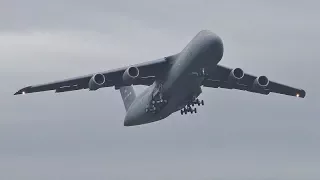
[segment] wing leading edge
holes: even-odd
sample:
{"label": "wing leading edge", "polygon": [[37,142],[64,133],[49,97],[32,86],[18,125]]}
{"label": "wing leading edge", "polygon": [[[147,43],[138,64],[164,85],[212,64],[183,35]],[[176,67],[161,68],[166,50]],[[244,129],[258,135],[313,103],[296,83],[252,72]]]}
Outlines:
{"label": "wing leading edge", "polygon": [[147,62],[125,67],[120,68],[94,74],[90,74],[83,76],[47,83],[30,86],[25,87],[16,92],[14,95],[47,91],[55,90],[56,93],[86,89],[90,88],[89,87],[89,82],[92,77],[96,74],[103,74],[106,78],[105,82],[101,87],[110,87],[114,86],[116,89],[120,87],[125,85],[122,78],[124,73],[128,67],[137,67],[139,70],[139,77],[134,80],[133,85],[151,85],[155,80],[157,78],[163,74],[168,68],[171,64],[174,59],[174,55],[171,56],[152,61]]}
{"label": "wing leading edge", "polygon": [[216,69],[213,73],[209,74],[207,78],[203,81],[203,86],[206,87],[219,88],[234,89],[247,91],[255,93],[264,94],[266,95],[270,93],[274,93],[303,98],[307,95],[306,94],[305,90],[293,87],[272,81],[269,81],[268,85],[264,88],[254,88],[254,85],[253,87],[255,80],[259,77],[245,73],[244,73],[242,78],[238,81],[235,83],[230,82],[230,73],[231,73],[233,69],[224,66],[218,65]]}

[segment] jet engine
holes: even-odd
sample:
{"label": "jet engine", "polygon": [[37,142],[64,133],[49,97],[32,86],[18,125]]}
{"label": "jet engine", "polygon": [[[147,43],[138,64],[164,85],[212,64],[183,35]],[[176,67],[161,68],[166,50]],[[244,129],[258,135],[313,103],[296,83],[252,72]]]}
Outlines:
{"label": "jet engine", "polygon": [[228,79],[229,83],[234,84],[232,83],[236,83],[244,77],[244,71],[240,68],[236,68],[232,70],[229,75]]}
{"label": "jet engine", "polygon": [[102,74],[96,74],[92,76],[89,82],[88,86],[89,90],[93,91],[98,89],[103,86],[103,85],[105,82],[105,76]]}
{"label": "jet engine", "polygon": [[125,72],[123,74],[123,82],[127,85],[132,85],[135,78],[137,78],[139,75],[139,69],[136,67],[131,67],[127,68]]}
{"label": "jet engine", "polygon": [[260,76],[256,78],[253,83],[253,88],[257,90],[262,90],[266,88],[269,84],[269,81],[267,77],[265,76]]}

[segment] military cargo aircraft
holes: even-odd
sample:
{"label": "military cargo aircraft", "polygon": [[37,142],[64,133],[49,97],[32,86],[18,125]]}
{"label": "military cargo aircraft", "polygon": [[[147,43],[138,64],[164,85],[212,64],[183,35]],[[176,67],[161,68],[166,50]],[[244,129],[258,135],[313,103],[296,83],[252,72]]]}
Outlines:
{"label": "military cargo aircraft", "polygon": [[[247,74],[240,68],[229,68],[219,64],[223,56],[224,48],[222,39],[216,34],[208,30],[202,30],[193,38],[181,52],[155,60],[129,66],[121,68],[53,82],[25,87],[15,93],[14,95],[54,90],[57,93],[86,89],[93,91],[106,87],[113,87],[120,92],[126,112],[124,120],[124,126],[132,126],[145,124],[161,120],[178,111],[183,115],[189,113],[193,114],[198,112],[196,106],[200,106],[204,105],[204,100],[197,99],[202,92],[202,87],[232,89],[245,91],[267,95],[271,93],[276,93],[300,98],[304,98],[306,94],[304,90],[279,83],[270,80],[264,75],[258,76]],[[141,94],[136,95],[133,85],[143,85],[148,86]]]}

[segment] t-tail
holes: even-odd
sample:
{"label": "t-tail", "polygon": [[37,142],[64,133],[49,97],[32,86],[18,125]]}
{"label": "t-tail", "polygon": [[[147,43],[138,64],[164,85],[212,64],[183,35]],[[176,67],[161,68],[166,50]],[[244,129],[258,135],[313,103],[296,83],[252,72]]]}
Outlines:
{"label": "t-tail", "polygon": [[124,86],[119,88],[120,92],[125,108],[125,109],[127,112],[129,108],[136,98],[136,96],[133,86]]}

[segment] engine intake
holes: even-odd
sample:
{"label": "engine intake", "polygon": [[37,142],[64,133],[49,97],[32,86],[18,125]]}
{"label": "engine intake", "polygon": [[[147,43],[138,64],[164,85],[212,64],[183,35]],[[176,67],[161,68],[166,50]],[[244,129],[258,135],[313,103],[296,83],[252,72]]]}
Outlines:
{"label": "engine intake", "polygon": [[123,82],[127,85],[132,85],[136,77],[137,78],[139,75],[139,69],[136,67],[131,67],[127,68],[125,72],[123,74]]}
{"label": "engine intake", "polygon": [[264,89],[269,85],[269,81],[267,77],[265,76],[260,76],[256,78],[253,84],[253,88],[258,90],[260,89]]}
{"label": "engine intake", "polygon": [[103,85],[105,82],[105,76],[102,74],[96,74],[94,75],[93,75],[89,82],[88,86],[89,90],[96,90],[103,86]]}
{"label": "engine intake", "polygon": [[229,83],[236,83],[244,77],[244,71],[240,68],[236,68],[232,70],[229,75],[228,79]]}

